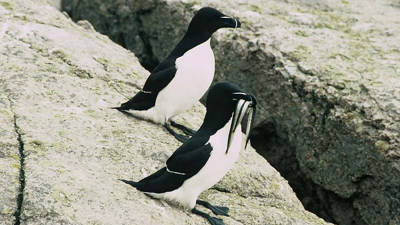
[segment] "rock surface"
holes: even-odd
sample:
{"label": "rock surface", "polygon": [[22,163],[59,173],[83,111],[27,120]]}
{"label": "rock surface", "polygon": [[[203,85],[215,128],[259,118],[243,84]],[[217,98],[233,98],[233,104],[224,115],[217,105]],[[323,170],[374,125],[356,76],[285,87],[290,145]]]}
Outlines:
{"label": "rock surface", "polygon": [[63,7],[75,19],[87,19],[92,22],[97,30],[108,35],[114,40],[134,51],[148,69],[165,57],[182,36],[193,13],[202,6],[209,5],[216,7],[228,15],[239,17],[243,25],[241,30],[219,30],[212,41],[216,58],[217,80],[230,80],[255,93],[259,100],[260,110],[256,132],[252,139],[255,146],[289,181],[306,207],[326,218],[342,225],[400,224],[400,37],[399,2],[391,0],[375,1],[371,0],[363,1],[330,0],[318,1],[294,0],[249,1],[239,0],[222,1],[170,0],[123,1],[99,0],[85,0],[77,1],[64,0]]}
{"label": "rock surface", "polygon": [[[13,224],[14,218],[15,218],[13,214],[17,211],[17,200],[20,184],[19,180],[20,164],[19,146],[18,137],[14,125],[14,115],[8,96],[2,91],[0,94],[0,166],[0,187],[1,191],[0,200],[0,224],[9,225]],[[0,76],[0,89],[4,91],[4,82],[2,74]]]}
{"label": "rock surface", "polygon": [[[111,41],[107,37],[95,32],[88,22],[82,21],[76,24],[66,16],[47,4],[45,0],[0,0],[0,72],[0,116],[1,147],[0,158],[0,204],[0,224],[52,225],[57,224],[131,224],[208,224],[204,219],[162,202],[149,198],[116,179],[122,178],[137,180],[153,172],[164,164],[169,156],[180,144],[160,126],[130,117],[110,108],[116,105],[135,93],[143,84],[149,73],[143,69],[134,55]],[[313,214],[305,210],[286,181],[261,157],[251,147],[241,153],[240,159],[231,172],[212,189],[202,194],[200,198],[231,207],[230,218],[223,217],[226,224],[310,224],[321,225],[328,224]],[[180,118],[179,122],[195,128],[200,125],[205,109],[199,104]],[[16,196],[22,196],[24,200],[17,203]],[[19,180],[22,172],[24,179]]]}

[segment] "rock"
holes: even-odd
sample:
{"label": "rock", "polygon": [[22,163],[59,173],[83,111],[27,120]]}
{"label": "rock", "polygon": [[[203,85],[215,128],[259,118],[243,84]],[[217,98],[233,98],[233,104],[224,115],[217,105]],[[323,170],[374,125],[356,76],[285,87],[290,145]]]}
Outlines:
{"label": "rock", "polygon": [[[2,91],[0,94],[0,137],[1,135],[0,144],[0,187],[1,191],[0,200],[0,223],[6,225],[14,224],[15,215],[14,214],[17,210],[17,199],[19,192],[20,184],[19,180],[20,166],[19,143],[17,134],[14,125],[14,114],[8,96]],[[5,81],[1,75],[0,80],[0,86],[1,90],[5,90],[4,85]]]}
{"label": "rock", "polygon": [[61,0],[47,0],[48,3],[52,6],[59,10],[61,9]]}
{"label": "rock", "polygon": [[344,225],[400,224],[400,91],[400,34],[398,23],[398,5],[391,0],[359,2],[339,0],[309,1],[301,0],[277,1],[252,1],[234,0],[219,2],[214,1],[176,0],[121,1],[80,0],[78,5],[71,1],[64,0],[63,8],[69,12],[73,19],[86,19],[94,23],[95,28],[135,52],[147,68],[164,58],[181,38],[193,13],[202,6],[211,5],[230,15],[237,16],[242,22],[242,28],[235,31],[226,29],[217,32],[212,41],[216,58],[216,80],[229,80],[256,94],[260,107],[256,131],[252,138],[254,146],[287,178],[307,208],[329,220]]}
{"label": "rock", "polygon": [[[160,126],[128,116],[110,108],[132,96],[143,84],[149,73],[140,65],[138,60],[133,54],[114,43],[107,37],[93,31],[87,22],[75,23],[42,0],[6,0],[1,3],[0,33],[2,42],[0,46],[1,95],[0,102],[2,144],[1,172],[0,181],[2,193],[0,200],[2,204],[1,224],[14,224],[13,214],[17,207],[16,197],[21,185],[23,201],[19,204],[21,211],[14,216],[20,223],[32,225],[59,224],[208,224],[204,219],[165,203],[148,197],[118,180],[122,178],[138,180],[162,167],[168,157],[180,144]],[[201,195],[201,199],[208,199],[216,204],[223,204],[231,208],[231,217],[222,219],[228,224],[317,224],[321,225],[328,224],[313,214],[305,210],[286,181],[261,157],[250,147],[241,153],[239,161],[228,175],[215,187]],[[196,128],[201,124],[205,108],[199,104],[190,111],[178,118],[178,122]],[[24,173],[25,178],[18,183],[19,172]]]}

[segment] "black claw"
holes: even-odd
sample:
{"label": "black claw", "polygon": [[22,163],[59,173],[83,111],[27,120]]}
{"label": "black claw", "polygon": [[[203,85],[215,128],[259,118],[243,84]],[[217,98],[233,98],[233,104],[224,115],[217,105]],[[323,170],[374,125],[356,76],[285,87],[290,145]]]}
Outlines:
{"label": "black claw", "polygon": [[173,121],[170,121],[170,124],[175,127],[181,130],[187,135],[193,136],[196,132],[195,130],[188,128],[185,126],[177,123]]}
{"label": "black claw", "polygon": [[225,225],[225,224],[222,219],[217,218],[215,217],[211,217],[211,215],[209,219],[208,217],[208,222],[209,220],[210,224],[215,225]]}
{"label": "black claw", "polygon": [[166,124],[164,126],[170,134],[174,136],[177,140],[183,143],[187,141],[190,138],[188,137],[187,136],[176,133],[173,129]]}
{"label": "black claw", "polygon": [[221,219],[214,217],[211,216],[203,212],[198,210],[195,208],[192,209],[192,213],[193,213],[207,219],[211,225],[225,225],[225,224],[222,219]]}
{"label": "black claw", "polygon": [[220,206],[215,206],[211,204],[208,202],[201,200],[197,200],[196,203],[205,207],[209,209],[216,215],[218,215],[229,216],[228,211],[229,213],[229,209],[228,207]]}
{"label": "black claw", "polygon": [[214,214],[217,215],[229,216],[228,211],[229,213],[229,209],[228,207],[218,206],[214,206],[214,209],[211,209]]}

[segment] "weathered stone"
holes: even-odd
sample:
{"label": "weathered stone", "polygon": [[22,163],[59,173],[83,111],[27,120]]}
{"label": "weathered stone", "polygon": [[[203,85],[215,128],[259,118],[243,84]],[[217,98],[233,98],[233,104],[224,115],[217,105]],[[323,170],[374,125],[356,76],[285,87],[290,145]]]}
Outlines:
{"label": "weathered stone", "polygon": [[[19,193],[20,184],[19,180],[20,164],[19,145],[17,139],[17,134],[14,128],[14,114],[12,111],[11,105],[7,95],[6,96],[3,91],[0,94],[0,162],[0,188],[1,192],[0,197],[0,224],[9,225],[14,224],[15,217],[14,214],[17,210],[17,197]],[[4,82],[3,77],[0,77],[0,87],[2,91]]]}
{"label": "weathered stone", "polygon": [[[335,0],[313,1],[302,0],[276,1],[252,1],[234,0],[226,1],[164,0],[133,1],[81,0],[78,5],[71,1],[64,0],[64,8],[76,19],[87,19],[93,22],[96,29],[132,50],[140,57],[146,55],[142,60],[146,66],[164,58],[181,38],[193,13],[202,6],[209,5],[214,6],[227,14],[239,17],[243,26],[235,32],[226,29],[217,32],[212,42],[216,58],[216,80],[229,80],[256,94],[260,108],[256,132],[252,139],[256,148],[287,177],[305,205],[327,218],[343,225],[354,224],[400,224],[400,63],[400,28],[398,20],[399,9],[396,1],[389,0],[377,1],[353,1]],[[101,4],[100,10],[91,6]],[[122,13],[116,9],[126,9],[130,8]],[[130,40],[128,44],[119,40]]]}
{"label": "weathered stone", "polygon": [[[134,55],[116,44],[106,37],[93,31],[87,22],[76,24],[42,0],[10,0],[2,2],[0,29],[1,40],[0,51],[2,76],[0,81],[6,97],[4,101],[12,103],[12,114],[6,102],[6,110],[8,117],[4,117],[11,130],[11,139],[17,155],[16,134],[20,135],[24,164],[23,170],[25,174],[22,205],[19,219],[21,224],[37,225],[56,224],[209,224],[204,219],[172,206],[150,198],[117,180],[121,178],[139,180],[164,165],[167,158],[180,144],[160,126],[128,116],[110,108],[132,96],[143,84],[149,73],[143,69]],[[230,218],[222,217],[227,224],[328,224],[313,214],[305,210],[286,181],[250,147],[241,153],[240,159],[231,172],[215,187],[201,195],[201,199],[209,199],[216,204],[223,204],[231,208]],[[204,115],[204,107],[199,104],[190,111],[179,117],[178,121],[194,128],[199,126]],[[18,132],[13,132],[13,114]],[[14,197],[7,205],[17,204]],[[5,179],[15,175],[7,171]]]}

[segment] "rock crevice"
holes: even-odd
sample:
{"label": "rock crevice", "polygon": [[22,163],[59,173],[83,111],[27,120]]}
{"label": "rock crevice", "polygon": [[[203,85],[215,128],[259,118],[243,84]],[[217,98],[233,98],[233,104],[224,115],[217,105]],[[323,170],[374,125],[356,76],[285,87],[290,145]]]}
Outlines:
{"label": "rock crevice", "polygon": [[21,223],[21,215],[23,208],[24,195],[25,183],[25,158],[24,143],[22,137],[21,130],[17,122],[18,118],[16,112],[14,111],[14,107],[12,99],[9,96],[8,99],[10,104],[11,112],[14,113],[13,118],[13,126],[15,134],[16,134],[18,146],[19,160],[19,185],[18,192],[16,200],[17,200],[16,205],[16,210],[13,214],[15,219],[14,225],[20,225]]}
{"label": "rock crevice", "polygon": [[20,225],[21,223],[21,215],[23,207],[24,196],[25,182],[25,161],[24,144],[20,130],[20,129],[17,124],[17,117],[18,116],[14,115],[14,128],[17,135],[17,140],[19,144],[20,167],[19,176],[19,180],[20,184],[19,191],[17,198],[17,208],[14,214],[15,218],[15,222],[14,225]]}

